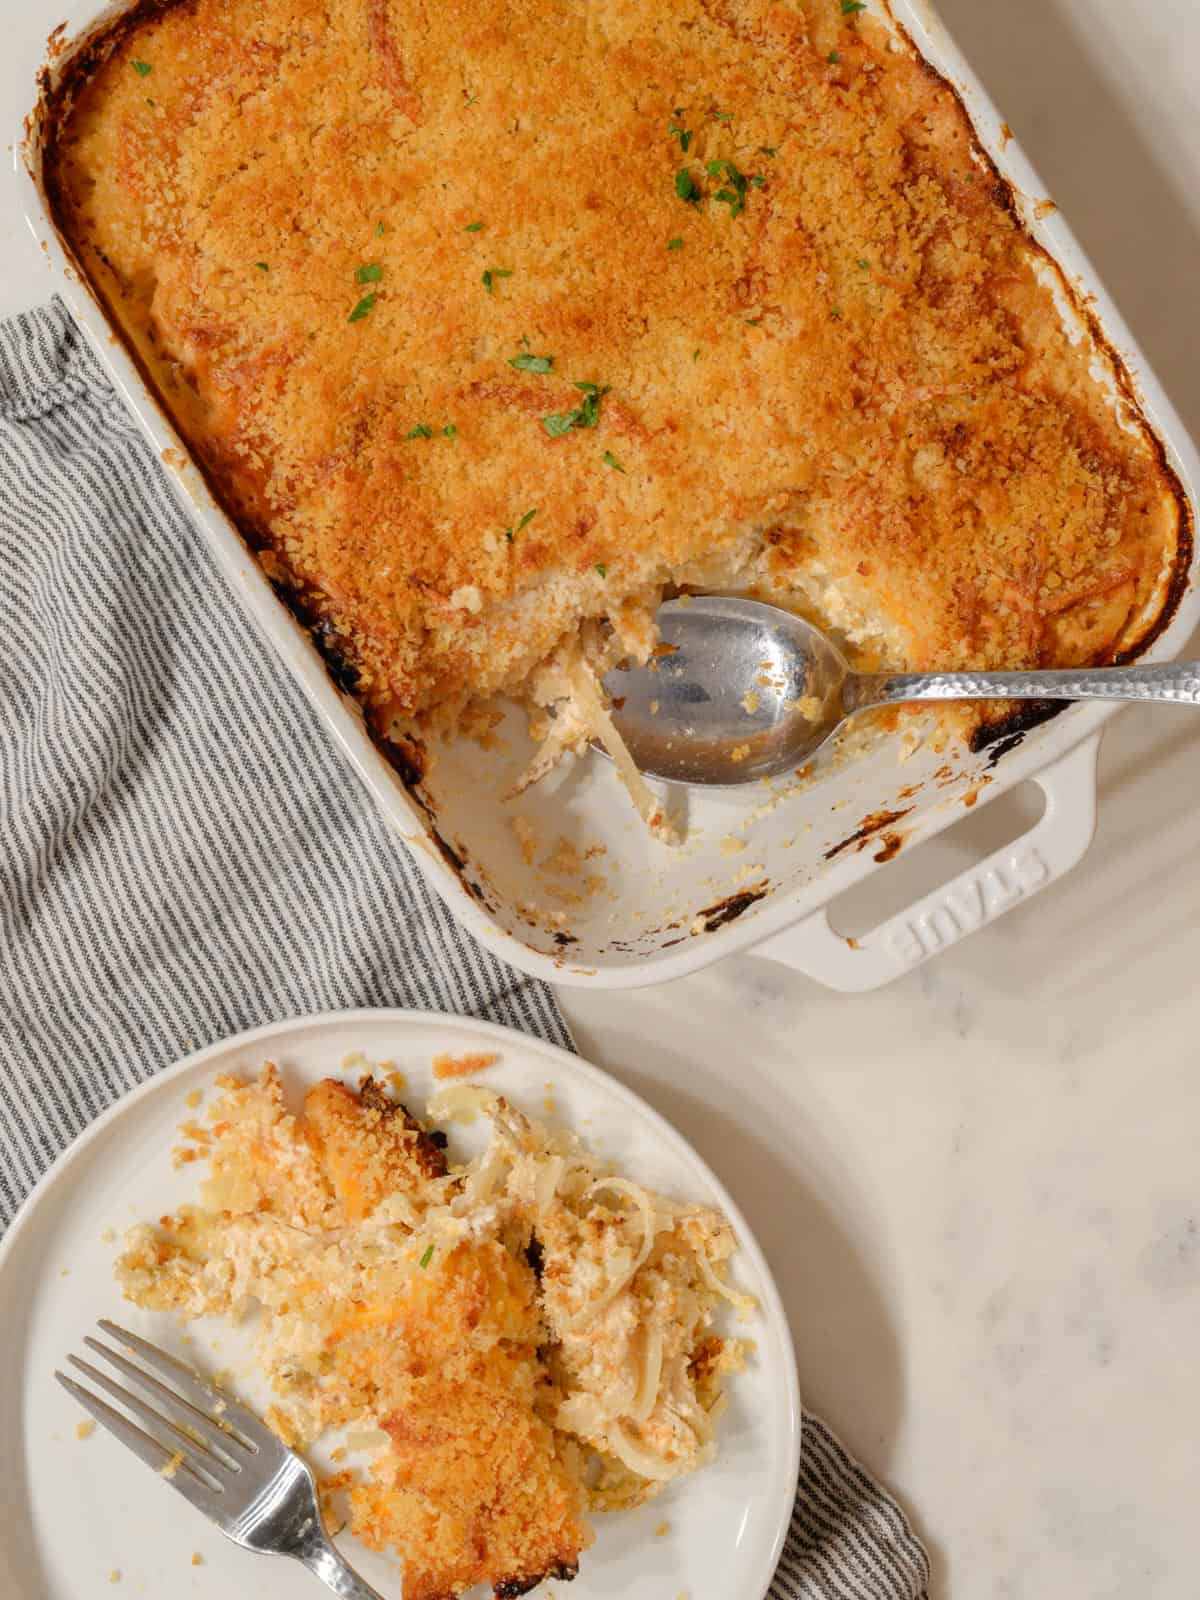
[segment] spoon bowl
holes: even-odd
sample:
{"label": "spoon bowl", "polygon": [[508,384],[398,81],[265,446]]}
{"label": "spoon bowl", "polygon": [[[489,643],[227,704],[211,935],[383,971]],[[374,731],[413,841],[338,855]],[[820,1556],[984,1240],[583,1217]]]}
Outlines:
{"label": "spoon bowl", "polygon": [[667,601],[656,613],[661,642],[649,663],[611,671],[604,679],[615,724],[640,769],[649,776],[705,786],[735,786],[775,775],[801,764],[829,738],[842,719],[841,688],[849,669],[839,650],[817,629],[794,614],[761,602],[728,596],[696,596]]}
{"label": "spoon bowl", "polygon": [[716,595],[679,598],[662,604],[657,614],[661,642],[649,663],[614,669],[604,679],[615,725],[640,770],[646,775],[694,785],[733,787],[794,770],[811,758],[850,715],[869,707],[921,701],[1004,700],[1145,700],[1200,706],[1200,662],[1114,667],[1083,667],[1029,672],[861,673],[852,670],[836,646],[815,626],[786,610],[756,600]]}

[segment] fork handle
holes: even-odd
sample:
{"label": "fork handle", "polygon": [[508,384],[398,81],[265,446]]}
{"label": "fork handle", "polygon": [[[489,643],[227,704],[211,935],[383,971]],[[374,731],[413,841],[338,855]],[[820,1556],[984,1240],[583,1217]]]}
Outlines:
{"label": "fork handle", "polygon": [[1159,701],[1166,703],[1200,705],[1200,662],[1180,662],[1156,665],[1021,672],[920,674],[855,674],[848,677],[842,694],[846,712],[889,703],[938,700],[1001,699],[1067,700],[1094,699]]}
{"label": "fork handle", "polygon": [[343,1558],[323,1531],[314,1530],[306,1544],[296,1553],[299,1560],[335,1594],[346,1600],[384,1600],[380,1593],[359,1576]]}

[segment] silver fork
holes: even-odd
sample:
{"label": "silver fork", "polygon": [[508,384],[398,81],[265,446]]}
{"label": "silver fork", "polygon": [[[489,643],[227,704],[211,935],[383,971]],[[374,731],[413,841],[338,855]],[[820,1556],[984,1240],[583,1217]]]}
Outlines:
{"label": "silver fork", "polygon": [[147,1426],[141,1428],[89,1389],[57,1370],[57,1381],[104,1427],[165,1479],[234,1542],[251,1551],[286,1555],[298,1560],[343,1600],[384,1600],[342,1559],[323,1527],[312,1471],[300,1457],[281,1443],[259,1417],[203,1379],[192,1368],[152,1344],[106,1319],[99,1322],[100,1330],[154,1371],[146,1371],[123,1353],[88,1335],[82,1342],[150,1398],[144,1400],[83,1359],[70,1354],[68,1362]]}

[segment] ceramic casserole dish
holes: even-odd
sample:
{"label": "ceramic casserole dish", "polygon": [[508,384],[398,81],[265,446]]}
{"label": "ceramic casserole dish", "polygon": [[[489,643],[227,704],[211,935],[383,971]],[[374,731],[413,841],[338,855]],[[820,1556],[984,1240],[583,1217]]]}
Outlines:
{"label": "ceramic casserole dish", "polygon": [[[372,740],[359,707],[323,659],[304,621],[279,599],[143,379],[56,228],[43,184],[42,158],[57,87],[75,56],[126,8],[76,5],[52,36],[39,99],[20,133],[27,218],[58,280],[59,291],[159,454],[239,599],[273,644],[341,746],[375,802],[463,925],[498,955],[533,975],[568,984],[622,989],[679,977],[735,951],[753,950],[845,991],[874,988],[929,958],[1047,886],[1081,860],[1093,836],[1098,739],[1113,707],[1075,704],[1044,720],[1024,719],[977,751],[931,739],[907,754],[896,740],[878,740],[854,760],[832,762],[816,775],[723,791],[686,791],[669,799],[686,812],[687,842],[674,850],[651,837],[631,807],[611,764],[596,756],[564,764],[515,800],[504,798],[531,751],[522,714],[513,709],[488,748],[465,737],[445,746],[422,777]],[[981,165],[993,164],[1030,236],[1046,253],[1045,269],[1072,337],[1091,341],[1115,406],[1136,404],[1160,443],[1194,518],[1200,459],[1072,235],[972,72],[924,0],[892,0],[885,18],[959,94],[977,134]],[[1024,835],[892,916],[860,939],[843,939],[829,923],[829,904],[866,875],[1028,779],[1044,793],[1044,811]],[[1150,631],[1146,660],[1177,655],[1200,618],[1195,554],[1188,525],[1164,625]]]}

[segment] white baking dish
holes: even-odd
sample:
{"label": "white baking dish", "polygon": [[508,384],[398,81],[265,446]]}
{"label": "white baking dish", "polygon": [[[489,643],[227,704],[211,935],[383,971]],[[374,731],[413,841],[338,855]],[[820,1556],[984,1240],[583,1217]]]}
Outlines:
{"label": "white baking dish", "polygon": [[[1035,894],[1080,861],[1093,835],[1097,742],[1111,708],[1079,705],[991,752],[921,749],[902,765],[891,742],[803,787],[783,783],[728,792],[691,791],[671,798],[688,808],[688,844],[673,851],[648,837],[607,762],[598,757],[566,766],[514,803],[499,798],[529,752],[519,716],[513,714],[490,751],[465,739],[443,750],[415,797],[372,743],[355,703],[337,690],[309,637],[274,594],[235,528],[216,503],[58,238],[41,187],[40,115],[34,110],[20,139],[28,216],[64,298],[187,499],[224,573],[335,735],[370,793],[455,914],[481,941],[521,969],[556,982],[616,989],[679,977],[734,951],[753,949],[839,989],[862,990],[883,984]],[[1045,205],[1042,185],[926,0],[892,0],[892,15],[934,67],[958,88],[985,150],[1012,185],[1024,222],[1082,295],[1133,378],[1143,408],[1195,508],[1200,459],[1060,214]],[[1026,834],[855,941],[834,933],[825,911],[831,901],[886,860],[954,823],[969,805],[983,804],[1030,777],[1045,793],[1045,812]],[[1200,620],[1196,555],[1173,621],[1146,655],[1170,659]],[[124,8],[77,5],[52,48],[51,79],[80,41]],[[528,818],[539,844],[527,862],[511,824],[515,814]],[[1063,315],[1083,326],[1063,296]]]}

